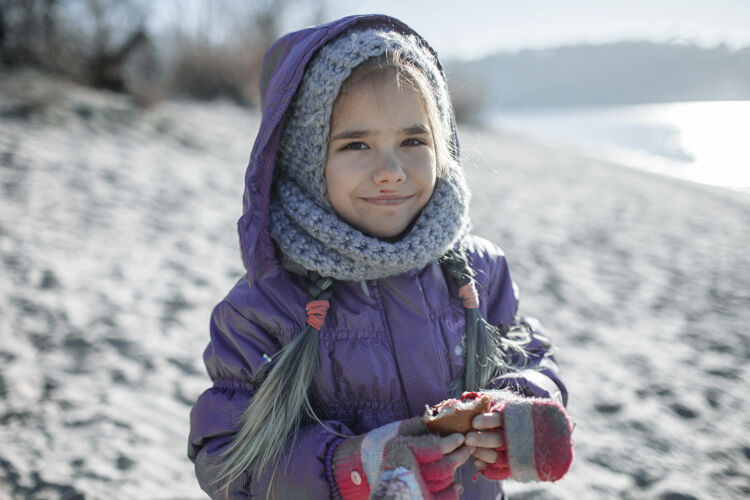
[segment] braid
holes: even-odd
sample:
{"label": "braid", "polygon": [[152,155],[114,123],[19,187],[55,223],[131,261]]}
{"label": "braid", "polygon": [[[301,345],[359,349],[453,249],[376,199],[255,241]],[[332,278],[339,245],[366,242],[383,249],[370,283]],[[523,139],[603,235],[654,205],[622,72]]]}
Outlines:
{"label": "braid", "polygon": [[[305,416],[310,417],[314,422],[322,423],[313,410],[308,394],[311,383],[318,368],[318,332],[324,321],[334,279],[322,277],[313,271],[305,275],[307,291],[312,299],[307,305],[307,324],[300,334],[271,358],[272,367],[256,392],[251,403],[242,417],[242,426],[229,447],[224,453],[220,473],[216,482],[224,483],[224,488],[228,495],[230,483],[243,474],[259,474],[270,465],[274,466],[269,494],[272,489],[273,479],[288,441],[294,440]],[[261,371],[258,378],[267,372]]]}
{"label": "braid", "polygon": [[464,251],[451,249],[439,260],[444,272],[458,289],[458,294],[464,306],[465,314],[465,372],[463,381],[455,380],[450,390],[453,396],[458,396],[464,391],[472,391],[484,389],[491,380],[507,372],[512,368],[507,361],[510,348],[517,351],[525,358],[527,354],[520,344],[510,339],[498,328],[488,323],[479,310],[479,301],[474,278],[474,273]]}

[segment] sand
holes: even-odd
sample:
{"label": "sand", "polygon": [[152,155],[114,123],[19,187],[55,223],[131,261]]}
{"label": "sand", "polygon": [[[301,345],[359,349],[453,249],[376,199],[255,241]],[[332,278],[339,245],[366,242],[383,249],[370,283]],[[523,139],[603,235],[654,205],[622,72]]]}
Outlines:
{"label": "sand", "polygon": [[[126,99],[29,74],[0,77],[0,498],[203,498],[186,455],[189,408],[209,383],[201,362],[210,311],[243,272],[234,228],[241,206],[243,175],[258,123],[257,113],[225,103],[170,102],[144,112]],[[559,346],[557,355],[570,391],[569,411],[576,421],[576,462],[565,480],[549,485],[507,483],[510,499],[638,498],[683,499],[743,498],[750,495],[750,409],[747,403],[750,349],[750,196],[686,183],[559,151],[507,133],[465,128],[462,137],[472,189],[474,230],[504,247],[521,292],[522,311],[541,319]]]}

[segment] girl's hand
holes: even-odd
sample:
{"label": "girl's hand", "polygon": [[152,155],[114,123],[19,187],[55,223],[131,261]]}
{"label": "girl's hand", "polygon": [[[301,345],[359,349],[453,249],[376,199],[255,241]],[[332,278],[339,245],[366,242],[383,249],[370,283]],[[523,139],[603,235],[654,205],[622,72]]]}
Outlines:
{"label": "girl's hand", "polygon": [[474,462],[475,467],[481,471],[486,471],[489,464],[495,464],[494,469],[507,469],[507,475],[509,476],[510,472],[502,427],[503,423],[502,413],[498,412],[493,412],[477,415],[472,422],[475,430],[466,433],[465,442],[466,446],[476,448],[472,454],[477,458]]}
{"label": "girl's hand", "polygon": [[[462,491],[461,485],[453,481],[456,469],[467,461],[475,449],[464,444],[464,434],[456,433],[444,437],[428,433],[421,417],[411,419],[394,422],[373,430],[364,435],[347,439],[338,445],[333,455],[333,472],[341,496],[346,500],[372,498],[392,500],[420,496],[428,500],[456,500]],[[376,487],[371,495],[370,486]]]}
{"label": "girl's hand", "polygon": [[[510,393],[500,391],[492,393],[494,401],[490,412],[478,415],[472,420],[473,430],[466,433],[465,444],[476,448],[473,454],[476,459],[474,463],[480,473],[489,480],[503,480],[512,477],[519,481],[556,481],[566,474],[573,460],[572,423],[564,407],[556,400],[540,398],[527,398]],[[510,467],[509,457],[513,458],[513,471]]]}
{"label": "girl's hand", "polygon": [[456,433],[440,438],[440,449],[444,456],[454,464],[454,470],[464,464],[476,450],[475,447],[466,445],[464,435],[459,433]]}
{"label": "girl's hand", "polygon": [[[448,436],[442,437],[435,435],[402,438],[396,441],[391,441],[387,447],[384,459],[384,465],[388,472],[381,476],[378,488],[371,498],[393,500],[401,500],[418,496],[427,500],[457,500],[464,488],[454,481],[455,471],[469,459],[475,448],[464,446],[464,436],[458,432]],[[419,495],[410,488],[405,488],[405,484],[410,483],[406,469],[416,472],[414,479],[421,484]]]}

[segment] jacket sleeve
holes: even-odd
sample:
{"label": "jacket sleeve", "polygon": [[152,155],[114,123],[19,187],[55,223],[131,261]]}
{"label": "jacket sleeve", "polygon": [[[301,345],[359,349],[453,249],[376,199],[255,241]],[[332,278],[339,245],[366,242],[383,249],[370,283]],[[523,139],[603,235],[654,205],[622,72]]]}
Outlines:
{"label": "jacket sleeve", "polygon": [[529,341],[524,345],[525,355],[511,351],[506,361],[515,369],[491,381],[486,389],[508,389],[529,396],[555,399],[567,406],[567,390],[559,375],[559,369],[553,354],[553,344],[536,319],[520,316],[518,312],[518,290],[510,275],[509,265],[502,251],[494,245],[487,243],[481,256],[488,260],[486,275],[476,275],[481,288],[486,290],[486,309],[482,311],[489,323],[497,326],[503,331],[519,328],[523,329],[528,333]]}
{"label": "jacket sleeve", "polygon": [[[264,354],[271,355],[279,349],[277,341],[255,323],[243,315],[225,300],[213,310],[210,329],[210,342],[204,353],[204,361],[213,386],[201,394],[191,411],[188,456],[193,461],[200,486],[212,498],[227,498],[221,484],[216,483],[222,455],[241,426],[241,417],[251,402],[257,386],[253,378],[265,365]],[[303,427],[294,441],[294,448],[287,451],[288,465],[283,462],[279,468],[274,486],[275,498],[329,498],[336,494],[332,471],[332,457],[335,446],[343,439],[336,434],[351,435],[351,431],[339,422],[330,421]],[[228,498],[248,498],[265,495],[270,483],[270,472],[250,479],[246,473],[231,484]]]}

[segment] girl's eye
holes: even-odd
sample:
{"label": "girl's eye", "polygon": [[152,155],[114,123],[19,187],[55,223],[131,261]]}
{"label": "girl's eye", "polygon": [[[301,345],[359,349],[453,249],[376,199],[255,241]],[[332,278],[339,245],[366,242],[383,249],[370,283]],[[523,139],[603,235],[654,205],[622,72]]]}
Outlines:
{"label": "girl's eye", "polygon": [[402,145],[407,146],[418,146],[426,144],[423,140],[415,138],[410,138],[403,141]]}
{"label": "girl's eye", "polygon": [[341,150],[360,150],[367,149],[367,145],[365,143],[361,142],[351,142],[342,147]]}

